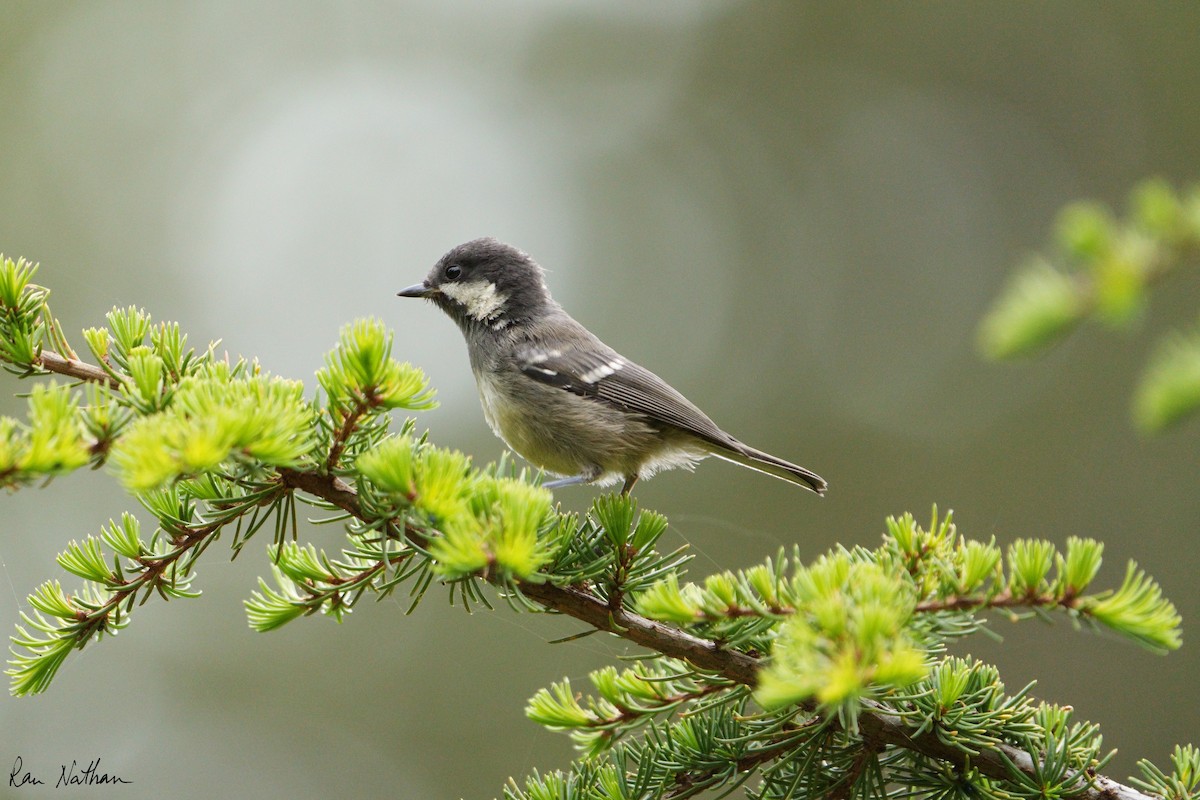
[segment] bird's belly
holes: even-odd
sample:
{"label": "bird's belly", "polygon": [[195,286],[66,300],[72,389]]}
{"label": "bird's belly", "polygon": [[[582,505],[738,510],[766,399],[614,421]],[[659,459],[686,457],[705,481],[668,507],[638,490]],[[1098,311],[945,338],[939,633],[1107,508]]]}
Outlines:
{"label": "bird's belly", "polygon": [[484,417],[495,434],[529,462],[550,472],[562,475],[597,473],[633,474],[652,448],[653,434],[650,428],[608,406],[559,389],[538,384],[523,376],[491,376],[477,372],[477,380]]}

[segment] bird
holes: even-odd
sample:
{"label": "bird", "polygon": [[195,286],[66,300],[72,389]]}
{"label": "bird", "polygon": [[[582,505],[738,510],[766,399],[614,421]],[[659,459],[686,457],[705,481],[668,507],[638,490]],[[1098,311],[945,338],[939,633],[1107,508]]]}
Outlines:
{"label": "bird", "polygon": [[489,236],[457,245],[438,260],[423,281],[397,292],[399,297],[427,299],[448,315],[464,335],[485,418],[494,433],[528,462],[560,478],[542,484],[550,489],[585,483],[604,487],[622,481],[622,495],[628,495],[639,480],[673,467],[691,469],[702,458],[714,456],[823,494],[828,483],[814,472],[743,443],[717,426],[705,413],[657,375],[607,346],[552,299],[542,267],[525,252]]}

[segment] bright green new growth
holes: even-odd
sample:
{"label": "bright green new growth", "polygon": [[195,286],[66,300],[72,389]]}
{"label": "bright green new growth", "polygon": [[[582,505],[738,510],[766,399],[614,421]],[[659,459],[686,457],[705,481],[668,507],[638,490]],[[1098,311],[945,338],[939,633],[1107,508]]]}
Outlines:
{"label": "bright green new growth", "polygon": [[[302,383],[254,373],[242,363],[233,368],[222,362],[204,364],[174,385],[167,408],[134,421],[111,451],[111,460],[123,484],[133,493],[157,488],[179,477],[207,473],[223,467],[234,470],[241,466],[298,467],[317,444],[313,431],[313,408],[304,400]],[[163,395],[161,361],[151,353],[135,353],[131,363],[156,363],[144,382],[134,381],[140,399]]]}
{"label": "bright green new growth", "polygon": [[47,334],[47,326],[52,317],[42,313],[49,291],[30,282],[39,268],[22,258],[15,262],[0,253],[0,359],[9,371],[19,375],[26,374],[19,366],[31,363]]}
{"label": "bright green new growth", "polygon": [[1172,772],[1168,774],[1163,772],[1151,762],[1143,759],[1137,763],[1142,772],[1142,780],[1135,779],[1131,782],[1153,795],[1169,800],[1185,800],[1200,796],[1200,749],[1190,745],[1175,747],[1171,758]]}
{"label": "bright green new growth", "polygon": [[72,471],[88,463],[91,457],[77,401],[68,387],[51,381],[34,387],[28,399],[28,423],[24,424],[12,418],[0,416],[0,486],[14,486]]}
{"label": "bright green new growth", "polygon": [[[1195,264],[1200,253],[1200,187],[1194,187],[1181,196],[1163,181],[1151,180],[1134,190],[1126,219],[1118,219],[1107,209],[1095,203],[1077,203],[1064,208],[1057,223],[1056,254],[1053,258],[1035,257],[1013,274],[1008,286],[979,325],[979,345],[984,354],[993,359],[1010,359],[1039,353],[1091,316],[1112,327],[1127,327],[1140,318],[1148,304],[1151,287],[1187,264]],[[1142,377],[1134,396],[1133,417],[1140,429],[1151,433],[1161,431],[1200,410],[1200,332],[1167,335]]]}
{"label": "bright green new growth", "polygon": [[996,359],[1012,358],[1032,354],[1051,341],[1066,334],[1083,318],[1086,306],[1071,276],[1057,269],[1043,259],[1035,258],[1012,276],[1003,296],[981,323],[979,332],[980,346],[989,357]]}
{"label": "bright green new growth", "polygon": [[476,472],[470,467],[470,459],[458,452],[443,450],[405,436],[387,440],[359,457],[355,467],[373,486],[364,486],[364,494],[372,496],[372,504],[395,512],[412,511],[412,524],[438,531],[428,542],[436,573],[452,579],[463,578],[490,569],[522,580],[533,575],[551,555],[539,534],[556,525],[549,491],[518,480]]}
{"label": "bright green new growth", "polygon": [[637,601],[637,610],[648,617],[681,625],[707,638],[773,650],[772,664],[760,674],[755,699],[767,709],[805,701],[852,720],[864,698],[878,700],[927,676],[930,654],[939,653],[945,640],[975,632],[981,623],[976,613],[992,609],[1060,609],[1078,623],[1102,624],[1150,648],[1165,651],[1179,648],[1179,616],[1157,587],[1131,564],[1124,584],[1117,592],[1086,593],[1100,567],[1102,544],[1091,540],[1070,537],[1065,553],[1046,540],[1016,540],[1008,549],[1007,558],[995,544],[969,540],[959,535],[949,516],[939,521],[936,512],[929,531],[918,526],[911,515],[889,519],[883,545],[875,550],[834,550],[806,568],[784,554],[748,570],[711,576],[702,585],[680,585],[674,575],[647,590]]}
{"label": "bright green new growth", "polygon": [[338,346],[326,356],[326,366],[317,372],[317,380],[327,394],[331,406],[344,411],[361,406],[392,409],[427,410],[436,407],[433,395],[422,372],[408,363],[399,363],[391,358],[393,335],[376,319],[366,319],[354,322],[342,329]]}
{"label": "bright green new growth", "polygon": [[[1157,585],[1131,563],[1118,589],[1093,591],[1103,547],[1092,539],[1018,540],[1006,548],[961,536],[947,514],[923,528],[908,514],[890,519],[878,548],[838,548],[806,564],[798,547],[750,567],[684,583],[685,551],[658,552],[668,520],[622,495],[601,495],[585,515],[564,514],[537,480],[502,463],[477,469],[464,454],[432,445],[409,418],[395,426],[390,411],[432,408],[433,394],[420,370],[391,358],[392,334],[374,319],[346,326],[317,376],[321,392],[308,397],[302,384],[269,375],[252,362],[216,358],[214,344],[197,354],[175,323],[155,323],[139,308],[113,309],[105,326],[83,332],[96,364],[78,361],[46,306],[47,290],[29,283],[34,267],[5,259],[0,267],[0,359],[17,375],[61,373],[83,384],[36,383],[26,421],[0,418],[0,484],[13,489],[91,464],[108,467],[154,521],[152,530],[128,512],[65,548],[56,563],[83,585],[73,592],[54,579],[33,590],[11,646],[11,691],[20,696],[46,691],[71,652],[127,626],[141,603],[195,597],[196,563],[223,532],[235,556],[268,524],[270,582],[262,579],[245,603],[250,626],[268,632],[308,614],[343,620],[361,599],[406,590],[412,610],[436,581],[463,607],[488,606],[498,597],[519,611],[555,611],[644,646],[648,652],[625,670],[605,666],[590,675],[591,695],[579,695],[565,679],[531,698],[527,715],[552,730],[568,732],[583,753],[569,770],[535,774],[504,789],[506,799],[683,798],[711,790],[730,791],[754,778],[753,798],[912,797],[1013,800],[1087,797],[1107,759],[1096,726],[1072,720],[1071,710],[1034,702],[1029,687],[1008,694],[994,667],[945,655],[946,643],[984,628],[988,612],[1015,617],[1061,612],[1077,624],[1103,626],[1159,652],[1179,647],[1179,616]],[[1141,787],[1162,800],[1196,798],[1200,759],[1189,746],[1176,752],[1171,775],[1143,762]],[[324,510],[345,529],[345,543],[336,551],[300,539],[297,500]],[[1100,248],[1095,235],[1078,237],[1080,248]]]}
{"label": "bright green new growth", "polygon": [[857,700],[905,687],[924,677],[927,669],[924,656],[905,627],[912,615],[916,599],[905,582],[876,563],[851,561],[848,553],[826,556],[811,567],[797,572],[797,610],[781,625],[773,649],[772,665],[761,674],[754,699],[770,710],[813,699],[824,709],[845,709],[850,720],[856,716]]}
{"label": "bright green new growth", "polygon": [[1200,407],[1200,323],[1188,331],[1168,334],[1154,353],[1134,397],[1134,420],[1142,430],[1153,432],[1164,429],[1185,419]]}

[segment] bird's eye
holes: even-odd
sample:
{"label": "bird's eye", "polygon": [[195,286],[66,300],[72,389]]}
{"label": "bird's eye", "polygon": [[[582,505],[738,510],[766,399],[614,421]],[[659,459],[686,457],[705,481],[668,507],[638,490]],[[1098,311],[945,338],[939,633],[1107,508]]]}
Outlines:
{"label": "bird's eye", "polygon": [[449,280],[457,280],[462,274],[462,267],[455,264],[447,266],[444,272],[445,278]]}

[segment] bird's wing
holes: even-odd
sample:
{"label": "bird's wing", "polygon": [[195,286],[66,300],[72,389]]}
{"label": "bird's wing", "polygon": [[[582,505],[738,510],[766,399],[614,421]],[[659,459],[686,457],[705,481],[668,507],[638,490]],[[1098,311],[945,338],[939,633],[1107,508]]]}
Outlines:
{"label": "bird's wing", "polygon": [[609,348],[597,349],[566,348],[554,349],[531,346],[522,352],[518,358],[520,370],[530,378],[566,391],[645,416],[654,422],[668,424],[725,448],[738,450],[738,443],[681,394],[652,372],[624,358]]}

